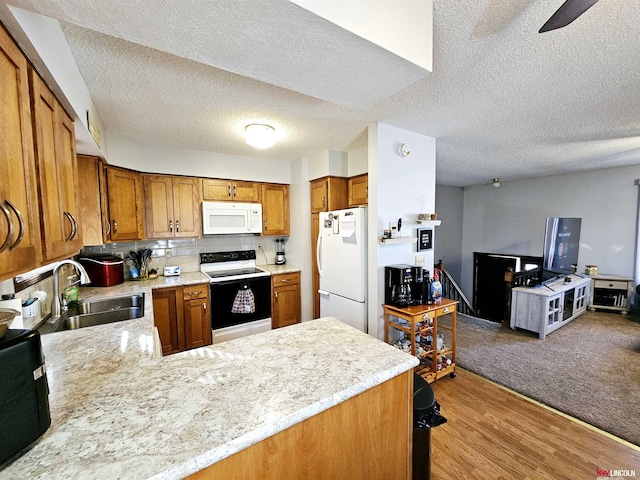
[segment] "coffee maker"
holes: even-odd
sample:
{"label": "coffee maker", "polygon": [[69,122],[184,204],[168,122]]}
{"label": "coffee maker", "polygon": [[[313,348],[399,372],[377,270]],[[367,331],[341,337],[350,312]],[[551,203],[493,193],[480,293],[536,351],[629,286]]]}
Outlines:
{"label": "coffee maker", "polygon": [[412,274],[412,279],[411,283],[412,291],[412,305],[421,305],[427,303],[424,294],[423,268],[420,266],[411,266]]}
{"label": "coffee maker", "polygon": [[413,266],[402,264],[385,266],[385,304],[401,307],[409,306],[413,304],[414,300],[412,292],[413,276]]}

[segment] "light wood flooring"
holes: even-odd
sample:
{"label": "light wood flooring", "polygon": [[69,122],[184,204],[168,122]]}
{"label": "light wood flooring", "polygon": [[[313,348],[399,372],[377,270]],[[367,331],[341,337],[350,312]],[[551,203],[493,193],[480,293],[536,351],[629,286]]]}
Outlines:
{"label": "light wood flooring", "polygon": [[432,429],[432,480],[471,479],[516,479],[520,480],[563,479],[597,479],[596,470],[631,469],[640,477],[640,448],[618,439],[523,397],[465,370],[457,369],[457,378],[446,377],[432,384],[435,395],[448,422]]}

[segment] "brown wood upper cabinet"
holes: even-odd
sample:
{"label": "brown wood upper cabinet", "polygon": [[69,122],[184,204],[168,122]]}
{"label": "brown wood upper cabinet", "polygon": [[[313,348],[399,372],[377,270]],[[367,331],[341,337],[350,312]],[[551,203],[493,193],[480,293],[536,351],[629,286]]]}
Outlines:
{"label": "brown wood upper cabinet", "polygon": [[80,216],[81,220],[83,245],[90,246],[102,245],[108,240],[105,235],[107,230],[106,225],[103,221],[102,210],[103,199],[102,191],[106,193],[104,171],[104,167],[101,160],[97,157],[91,156],[77,155],[77,166],[78,178],[83,179],[79,189],[80,211]]}
{"label": "brown wood upper cabinet", "polygon": [[0,281],[34,268],[40,263],[41,257],[39,226],[39,215],[35,175],[27,61],[1,24],[0,27],[0,169],[1,173],[0,178]]}
{"label": "brown wood upper cabinet", "polygon": [[300,272],[294,272],[292,273],[276,274],[272,275],[272,329],[278,328],[301,322],[301,301],[300,278]]}
{"label": "brown wood upper cabinet", "polygon": [[76,162],[74,124],[48,87],[32,68],[30,73],[34,136],[40,211],[40,227],[42,242],[43,260],[48,261],[69,257],[79,252],[82,245],[78,195],[78,182]]}
{"label": "brown wood upper cabinet", "polygon": [[262,184],[263,227],[263,231],[262,235],[290,235],[290,210],[289,185],[279,184]]}
{"label": "brown wood upper cabinet", "polygon": [[197,237],[201,236],[202,228],[200,209],[201,196],[199,179],[191,177],[176,177],[160,175],[144,175],[146,215],[146,238],[168,238]]}
{"label": "brown wood upper cabinet", "polygon": [[348,178],[328,176],[314,180],[310,182],[311,200],[311,213],[317,213],[332,210],[348,208]]}
{"label": "brown wood upper cabinet", "polygon": [[152,290],[154,317],[154,323],[158,331],[163,356],[194,348],[212,344],[212,335],[209,308],[209,283],[181,287],[156,289]]}
{"label": "brown wood upper cabinet", "polygon": [[260,183],[241,181],[237,181],[218,179],[203,179],[203,183],[202,187],[203,193],[202,200],[213,201],[225,201],[248,202],[252,202],[256,203],[260,202]]}
{"label": "brown wood upper cabinet", "polygon": [[348,185],[349,207],[366,206],[368,203],[368,174],[362,174],[354,177],[350,177],[348,181]]}
{"label": "brown wood upper cabinet", "polygon": [[115,167],[107,167],[107,209],[103,208],[103,216],[106,212],[107,236],[111,242],[140,240],[144,238],[143,214],[144,202],[143,198],[144,192],[142,175],[134,171]]}

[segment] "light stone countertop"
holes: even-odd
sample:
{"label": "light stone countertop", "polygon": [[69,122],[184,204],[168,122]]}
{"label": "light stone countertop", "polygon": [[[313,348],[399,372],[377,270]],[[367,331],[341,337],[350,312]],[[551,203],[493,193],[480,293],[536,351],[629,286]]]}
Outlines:
{"label": "light stone countertop", "polygon": [[274,275],[280,274],[300,272],[301,268],[294,265],[288,264],[279,265],[267,264],[259,264],[261,265],[256,265],[257,267],[267,271]]}
{"label": "light stone countertop", "polygon": [[185,477],[404,372],[418,364],[417,359],[400,351],[333,318],[324,318],[157,359],[153,355],[153,323],[151,289],[166,286],[201,283],[205,277],[196,273],[142,282],[126,282],[120,286],[104,288],[80,288],[80,298],[121,295],[145,291],[145,317],[101,326],[42,335],[50,393],[52,425],[33,448],[0,473],[1,479],[173,479]]}

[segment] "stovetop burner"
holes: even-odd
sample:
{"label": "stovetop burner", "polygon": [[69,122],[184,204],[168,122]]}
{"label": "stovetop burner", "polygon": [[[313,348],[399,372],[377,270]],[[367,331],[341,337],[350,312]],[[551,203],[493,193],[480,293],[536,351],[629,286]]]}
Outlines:
{"label": "stovetop burner", "polygon": [[229,280],[243,279],[266,276],[270,276],[270,272],[260,269],[255,266],[256,250],[249,250],[247,251],[216,252],[200,254],[200,271],[209,277],[211,282],[217,282]]}

